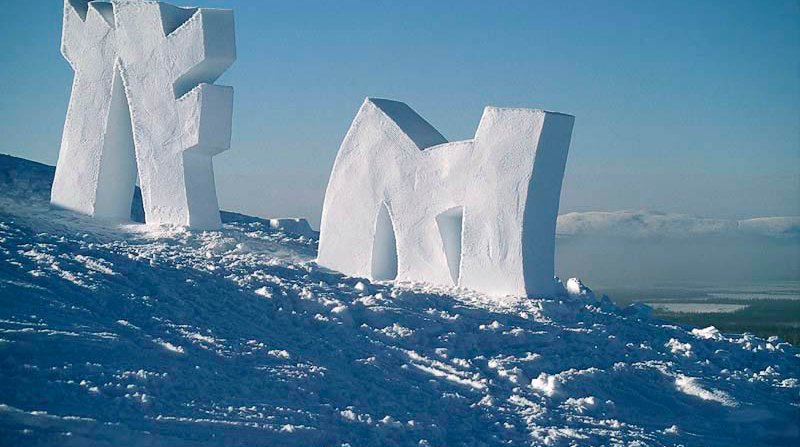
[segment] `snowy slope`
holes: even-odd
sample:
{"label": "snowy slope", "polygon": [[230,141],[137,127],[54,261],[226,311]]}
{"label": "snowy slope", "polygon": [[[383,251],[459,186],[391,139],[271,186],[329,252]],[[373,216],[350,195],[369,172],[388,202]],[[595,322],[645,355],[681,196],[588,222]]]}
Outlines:
{"label": "snowy slope", "polygon": [[557,300],[509,298],[488,303],[482,296],[461,290],[436,289],[418,284],[374,284],[321,269],[313,263],[316,240],[272,230],[269,221],[224,212],[223,232],[192,232],[176,228],[101,224],[49,207],[46,199],[52,168],[0,155],[0,445],[297,445],[354,446],[389,445],[785,445],[798,442],[800,413],[800,350],[776,339],[764,340],[748,335],[722,335],[713,329],[693,330],[651,319],[643,306],[621,310],[571,280],[570,293]]}

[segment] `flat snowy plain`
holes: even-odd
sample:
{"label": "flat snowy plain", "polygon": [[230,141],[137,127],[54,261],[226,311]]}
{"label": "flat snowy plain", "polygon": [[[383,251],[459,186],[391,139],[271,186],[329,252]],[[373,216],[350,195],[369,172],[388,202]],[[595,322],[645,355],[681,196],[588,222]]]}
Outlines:
{"label": "flat snowy plain", "polygon": [[48,206],[53,168],[0,154],[0,445],[170,445],[424,446],[493,445],[797,445],[800,432],[800,350],[776,338],[721,334],[713,328],[693,329],[653,319],[647,307],[636,305],[622,309],[571,280],[560,299],[506,298],[492,301],[472,292],[407,283],[382,285],[320,269],[314,262],[317,239],[283,233],[261,219],[223,212],[223,231],[206,232],[128,224],[106,225]]}

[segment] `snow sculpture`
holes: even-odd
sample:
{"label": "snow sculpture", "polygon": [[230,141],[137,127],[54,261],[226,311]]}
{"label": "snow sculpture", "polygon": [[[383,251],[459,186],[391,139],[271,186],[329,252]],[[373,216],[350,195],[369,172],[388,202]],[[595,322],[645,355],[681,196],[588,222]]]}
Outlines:
{"label": "snow sculpture", "polygon": [[569,115],[538,110],[486,107],[473,140],[449,142],[427,122],[404,103],[367,97],[355,118],[339,150],[327,188],[322,217],[318,264],[352,275],[378,280],[397,279],[466,287],[492,295],[550,296],[555,292],[554,271],[555,228],[561,187],[574,119]]}
{"label": "snow sculpture", "polygon": [[177,7],[157,2],[107,2],[80,0],[64,0],[62,52],[75,74],[50,203],[93,216],[128,220],[137,174],[141,186],[146,223],[183,225],[203,229],[214,229],[221,225],[213,175],[212,156],[230,148],[233,88],[211,84],[235,61],[233,11]]}

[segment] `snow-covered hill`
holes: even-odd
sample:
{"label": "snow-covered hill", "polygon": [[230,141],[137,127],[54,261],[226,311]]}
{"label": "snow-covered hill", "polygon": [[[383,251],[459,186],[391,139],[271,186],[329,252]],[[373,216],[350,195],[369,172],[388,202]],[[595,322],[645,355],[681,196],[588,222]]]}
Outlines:
{"label": "snow-covered hill", "polygon": [[275,230],[268,221],[224,212],[224,231],[202,232],[128,224],[102,224],[48,206],[47,195],[53,168],[0,155],[0,445],[220,445],[429,446],[484,445],[793,445],[800,436],[800,350],[780,340],[721,334],[712,328],[690,329],[652,319],[644,306],[620,309],[571,280],[561,299],[508,298],[493,301],[463,290],[438,289],[418,284],[374,284],[321,269],[314,263],[316,240]]}

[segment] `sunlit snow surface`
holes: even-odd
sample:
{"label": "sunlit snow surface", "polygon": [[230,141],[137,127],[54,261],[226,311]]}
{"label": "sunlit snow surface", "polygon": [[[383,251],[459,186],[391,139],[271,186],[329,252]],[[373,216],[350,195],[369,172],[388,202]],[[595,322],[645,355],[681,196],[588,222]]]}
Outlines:
{"label": "sunlit snow surface", "polygon": [[0,445],[286,445],[365,446],[392,445],[437,446],[470,445],[789,445],[797,442],[800,417],[800,350],[778,340],[684,328],[651,319],[643,306],[622,310],[571,283],[572,295],[550,300],[512,298],[490,301],[474,293],[408,284],[376,284],[326,271],[314,265],[316,240],[275,232],[266,221],[227,213],[222,232],[191,232],[172,228],[100,224],[47,206],[45,186],[47,170],[15,162],[15,173],[0,183]]}

